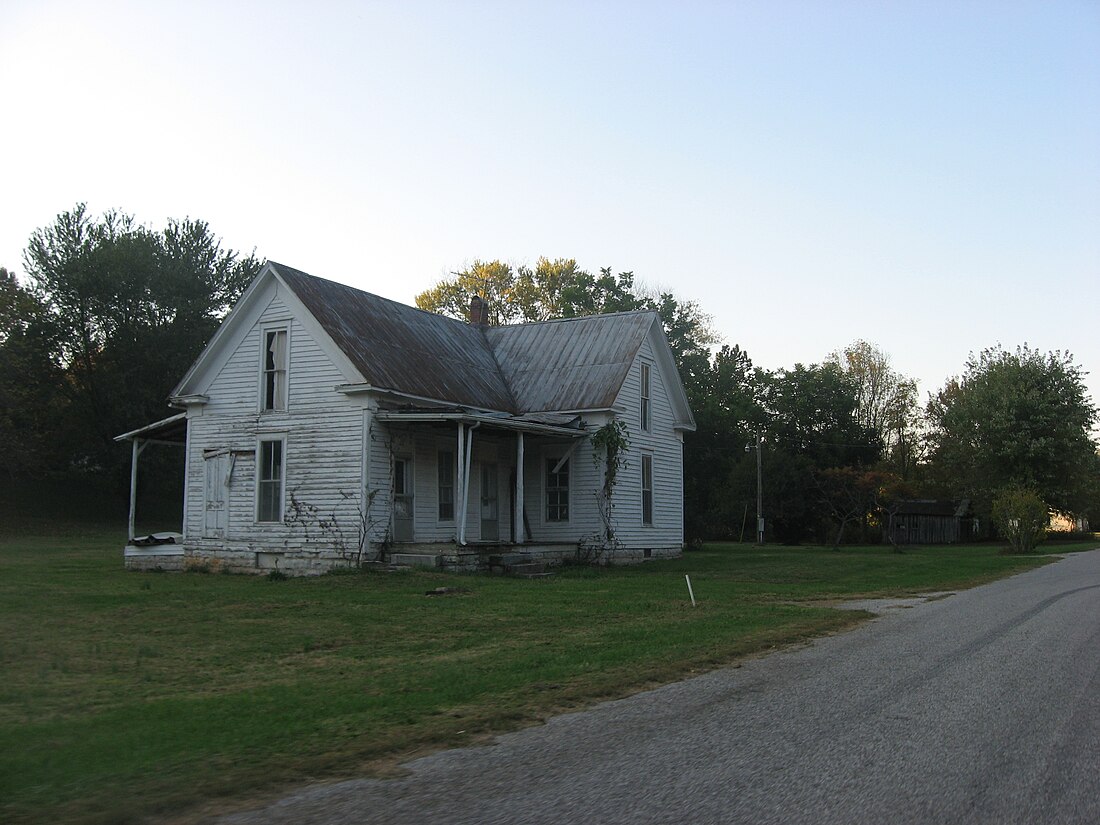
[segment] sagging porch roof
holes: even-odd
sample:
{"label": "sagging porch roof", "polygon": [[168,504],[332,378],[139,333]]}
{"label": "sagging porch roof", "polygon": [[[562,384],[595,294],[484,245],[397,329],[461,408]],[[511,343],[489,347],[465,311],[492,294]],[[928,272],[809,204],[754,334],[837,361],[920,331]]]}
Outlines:
{"label": "sagging porch roof", "polygon": [[133,441],[137,440],[176,444],[184,444],[186,440],[187,426],[186,413],[179,413],[169,417],[115,437],[115,441]]}
{"label": "sagging porch roof", "polygon": [[443,409],[415,408],[383,409],[375,411],[374,417],[381,421],[396,423],[444,423],[479,424],[484,427],[509,431],[572,438],[582,438],[591,434],[584,428],[579,416],[564,414],[532,413],[521,415],[512,415],[505,413],[489,413],[460,408]]}

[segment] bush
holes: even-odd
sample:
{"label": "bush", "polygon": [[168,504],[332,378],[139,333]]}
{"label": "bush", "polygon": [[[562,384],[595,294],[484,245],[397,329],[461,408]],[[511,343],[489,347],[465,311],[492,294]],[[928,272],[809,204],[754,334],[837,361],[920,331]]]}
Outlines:
{"label": "bush", "polygon": [[1049,509],[1040,497],[1032,490],[1024,488],[1008,488],[999,492],[995,497],[992,504],[992,518],[1002,536],[1008,540],[1012,552],[1021,553],[1033,552],[1039,543],[1045,540],[1049,518]]}

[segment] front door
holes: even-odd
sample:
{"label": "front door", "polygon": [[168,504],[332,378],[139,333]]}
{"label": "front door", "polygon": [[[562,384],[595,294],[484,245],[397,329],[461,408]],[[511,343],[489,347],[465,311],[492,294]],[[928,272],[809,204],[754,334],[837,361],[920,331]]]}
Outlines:
{"label": "front door", "polygon": [[393,536],[396,542],[408,542],[413,540],[413,518],[414,506],[411,459],[403,457],[394,457],[394,464]]}
{"label": "front door", "polygon": [[497,465],[482,463],[481,471],[481,541],[497,541],[499,537],[499,511],[497,473]]}
{"label": "front door", "polygon": [[204,496],[204,517],[203,536],[209,538],[224,538],[227,521],[226,485],[229,455],[224,452],[219,454],[205,457],[204,466],[205,475]]}

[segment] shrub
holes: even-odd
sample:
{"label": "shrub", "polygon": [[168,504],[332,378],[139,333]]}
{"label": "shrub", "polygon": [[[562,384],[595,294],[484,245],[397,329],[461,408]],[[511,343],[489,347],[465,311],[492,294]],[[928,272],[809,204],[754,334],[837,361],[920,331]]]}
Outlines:
{"label": "shrub", "polygon": [[992,518],[1002,536],[1008,540],[1011,550],[1017,553],[1033,552],[1038,544],[1046,537],[1046,527],[1049,520],[1049,509],[1037,493],[1030,489],[1013,487],[1002,490],[995,497],[992,504]]}

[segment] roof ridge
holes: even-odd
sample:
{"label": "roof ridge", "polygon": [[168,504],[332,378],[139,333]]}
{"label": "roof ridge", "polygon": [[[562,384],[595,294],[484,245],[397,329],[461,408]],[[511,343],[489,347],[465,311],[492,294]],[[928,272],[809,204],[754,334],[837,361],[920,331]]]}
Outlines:
{"label": "roof ridge", "polygon": [[488,329],[504,329],[571,322],[584,320],[608,318],[631,315],[660,315],[655,309],[641,309],[639,310],[626,310],[608,313],[597,313],[548,319],[537,321],[522,321],[517,323],[497,325]]}
{"label": "roof ridge", "polygon": [[467,321],[408,304],[355,286],[331,279],[317,276],[275,261],[267,261],[285,272],[287,270],[298,275],[364,294],[376,299],[400,306],[404,310],[410,310],[437,318],[441,318],[447,321],[466,327],[470,326]]}

